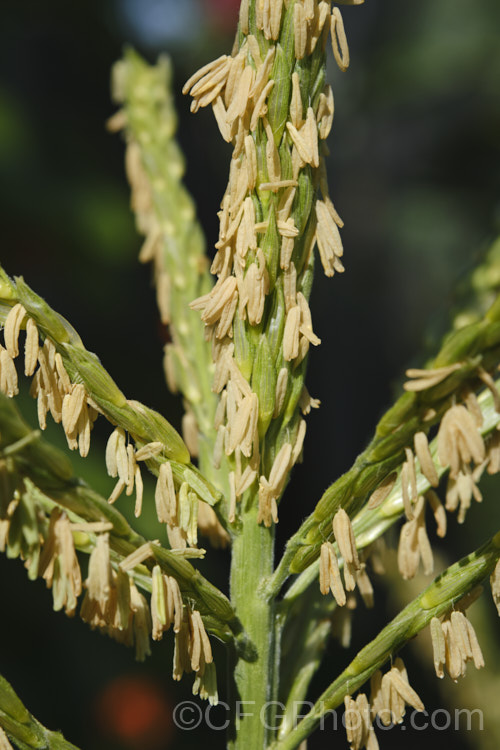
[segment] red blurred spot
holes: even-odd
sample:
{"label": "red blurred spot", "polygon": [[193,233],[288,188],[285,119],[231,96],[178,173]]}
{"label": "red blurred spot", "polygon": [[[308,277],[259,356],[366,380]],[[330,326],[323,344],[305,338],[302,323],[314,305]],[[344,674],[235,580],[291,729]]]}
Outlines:
{"label": "red blurred spot", "polygon": [[173,733],[172,714],[172,704],[163,689],[152,680],[146,677],[134,676],[123,676],[114,680],[106,686],[96,700],[96,718],[100,729],[107,737],[123,742],[125,746],[134,750],[166,750],[170,745]]}
{"label": "red blurred spot", "polygon": [[238,18],[238,11],[241,0],[202,0],[206,15],[209,21],[213,27],[223,32],[232,31],[236,32],[236,26]]}

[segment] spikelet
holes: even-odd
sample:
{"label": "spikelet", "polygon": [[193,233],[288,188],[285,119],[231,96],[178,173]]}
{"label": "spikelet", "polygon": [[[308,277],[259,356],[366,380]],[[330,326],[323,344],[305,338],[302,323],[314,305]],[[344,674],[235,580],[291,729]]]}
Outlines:
{"label": "spikelet", "polygon": [[73,615],[76,609],[78,597],[82,590],[82,583],[80,569],[75,550],[71,526],[66,514],[56,508],[51,513],[49,526],[39,563],[38,574],[46,580],[47,587],[53,589],[54,609],[57,611],[63,608],[68,616]]}
{"label": "spikelet", "polygon": [[344,575],[345,587],[348,592],[354,590],[356,583],[356,573],[360,568],[360,563],[356,547],[355,539],[350,520],[345,510],[341,508],[336,513],[333,519],[333,531],[340,553],[344,560]]}
{"label": "spikelet", "polygon": [[462,471],[469,467],[472,460],[477,466],[485,460],[485,448],[483,440],[478,430],[473,417],[464,405],[454,405],[446,412],[441,421],[438,433],[438,456],[441,466],[450,466],[450,477],[455,480]]}
{"label": "spikelet", "polygon": [[155,500],[157,516],[160,523],[168,523],[175,526],[177,516],[177,498],[171,465],[168,461],[161,464],[155,491]]}
{"label": "spikelet", "polygon": [[188,618],[187,611],[184,611],[183,618],[178,631],[175,631],[173,663],[173,669],[172,676],[174,680],[179,681],[182,677],[184,672],[188,673],[192,672],[190,654],[190,631],[188,623]]}
{"label": "spikelet", "polygon": [[13,397],[19,393],[16,367],[12,358],[8,351],[0,345],[0,390],[8,396]]}
{"label": "spikelet", "polygon": [[433,617],[430,623],[430,629],[433,652],[434,665],[436,674],[438,678],[444,678],[444,672],[443,668],[446,661],[446,644],[443,630],[440,619],[436,617]]}
{"label": "spikelet", "polygon": [[128,572],[133,570],[137,566],[141,564],[146,560],[154,556],[153,553],[152,542],[148,541],[140,546],[122,560],[119,564],[119,569],[123,572]]}
{"label": "spikelet", "polygon": [[93,628],[97,627],[104,628],[109,625],[109,608],[113,578],[110,560],[109,545],[109,534],[105,533],[97,536],[96,546],[89,557],[88,576],[85,582],[86,593],[80,611],[82,619],[90,624]]}
{"label": "spikelet", "polygon": [[392,472],[384,478],[370,496],[368,503],[368,508],[373,509],[381,505],[391,492],[397,480],[397,472]]}
{"label": "spikelet", "polygon": [[405,666],[401,658],[396,658],[393,667],[384,676],[379,670],[372,675],[371,682],[371,694],[372,712],[374,716],[378,716],[384,726],[388,726],[392,723],[398,724],[402,723],[405,713],[406,703],[418,711],[424,711],[424,705],[415,690],[410,686]]}
{"label": "spikelet", "polygon": [[202,674],[198,673],[193,684],[192,693],[199,696],[202,700],[208,700],[211,705],[218,705],[217,679],[216,676],[215,664],[211,662],[212,663],[206,664]]}
{"label": "spikelet", "polygon": [[398,565],[402,576],[406,579],[410,579],[414,577],[418,570],[420,561],[422,561],[424,572],[427,576],[433,572],[434,566],[432,549],[427,534],[425,522],[425,498],[420,496],[414,509],[412,520],[405,523],[401,530],[398,551]]}
{"label": "spikelet", "polygon": [[[289,470],[293,462],[297,460],[297,446],[293,447],[290,443],[285,443],[276,456],[274,461],[268,478],[261,476],[259,482],[259,504],[258,523],[263,522],[265,526],[269,527],[272,522],[278,523],[277,500],[283,492]],[[301,440],[299,431],[298,440],[300,440],[299,449],[299,454],[302,446],[303,434]]]}
{"label": "spikelet", "polygon": [[136,461],[145,461],[151,458],[159,455],[162,451],[164,446],[161,442],[152,442],[146,444],[136,451],[135,456]]}
{"label": "spikelet", "polygon": [[343,255],[343,247],[337,225],[324,200],[317,200],[316,205],[317,228],[316,233],[316,238],[319,252],[324,271],[327,276],[333,276],[335,271],[341,273],[345,270],[340,259]]}
{"label": "spikelet", "polygon": [[345,726],[347,739],[352,750],[361,750],[361,748],[367,748],[367,750],[378,750],[379,746],[375,735],[371,720],[371,712],[370,705],[365,694],[360,693],[354,701],[349,695],[344,698],[345,713],[343,721]]}
{"label": "spikelet", "polygon": [[446,493],[446,510],[452,512],[458,509],[458,514],[457,519],[459,523],[463,523],[467,512],[471,505],[472,498],[478,503],[482,502],[482,495],[477,485],[485,465],[483,463],[472,471],[466,466],[453,477],[448,478]]}
{"label": "spikelet", "polygon": [[467,662],[472,660],[477,669],[484,667],[484,659],[473,626],[463,612],[458,609],[449,613],[440,620],[434,617],[431,623],[431,634],[436,675],[441,679],[444,675],[445,666],[451,678],[455,681],[461,676],[465,675]]}
{"label": "spikelet", "polygon": [[197,546],[198,516],[199,501],[197,495],[189,490],[189,486],[184,481],[181,485],[178,500],[178,523],[179,529],[183,536],[186,543],[193,547]]}
{"label": "spikelet", "polygon": [[276,380],[275,399],[275,403],[273,415],[275,419],[282,411],[285,401],[287,391],[289,372],[288,367],[282,367],[279,372]]}
{"label": "spikelet", "polygon": [[320,576],[320,592],[325,595],[331,590],[339,606],[344,606],[346,602],[346,596],[341,578],[337,559],[333,545],[329,542],[325,542],[321,545],[319,574]]}
{"label": "spikelet", "polygon": [[262,523],[269,528],[273,522],[278,524],[278,515],[276,499],[273,495],[273,493],[268,481],[265,477],[261,476],[259,482],[259,491],[258,495],[259,501],[257,521],[258,523]]}
{"label": "spikelet", "polygon": [[151,654],[150,643],[150,635],[152,627],[149,607],[147,601],[143,595],[139,593],[136,587],[131,580],[130,585],[130,607],[133,614],[133,631],[136,650],[136,660],[142,661]]}
{"label": "spikelet", "polygon": [[343,22],[341,14],[338,8],[335,7],[332,12],[331,17],[331,33],[332,47],[335,59],[341,71],[345,72],[349,65],[350,60],[349,55],[349,51]]}
{"label": "spikelet", "polygon": [[424,432],[417,432],[414,437],[415,452],[420,464],[420,468],[423,474],[428,480],[432,487],[437,487],[439,483],[439,478],[429,447],[427,437]]}
{"label": "spikelet", "polygon": [[425,390],[439,384],[454,372],[460,369],[464,365],[461,363],[456,363],[446,367],[431,369],[419,369],[411,368],[406,371],[406,376],[411,379],[404,384],[404,389],[408,391],[420,391]]}
{"label": "spikelet", "polygon": [[26,325],[25,354],[25,376],[32,376],[35,371],[38,360],[39,340],[38,330],[36,324],[32,318],[28,318]]}
{"label": "spikelet", "polygon": [[171,622],[167,614],[167,606],[168,598],[166,580],[166,576],[163,575],[160,568],[157,564],[153,569],[152,574],[151,612],[152,628],[152,636],[153,640],[161,640],[163,633],[170,626]]}
{"label": "spikelet", "polygon": [[191,637],[190,640],[190,659],[192,671],[203,673],[205,665],[213,662],[213,657],[210,642],[207,634],[199,611],[194,610],[189,612],[189,624]]}
{"label": "spikelet", "polygon": [[214,705],[217,701],[217,694],[216,677],[211,646],[199,611],[184,607],[177,628],[174,628],[175,638],[173,665],[173,680],[180,680],[184,672],[188,673],[194,671],[196,675],[193,691],[194,694],[199,694],[201,698],[207,699]]}
{"label": "spikelet", "polygon": [[[82,384],[73,384],[66,370],[60,353],[56,349],[52,341],[47,337],[40,349],[38,329],[34,321],[28,317],[26,323],[25,360],[25,375],[32,375],[38,361],[39,367],[33,378],[30,390],[30,394],[37,399],[37,409],[39,424],[42,430],[46,428],[46,416],[49,411],[56,423],[62,423],[70,450],[78,449],[82,457],[86,457],[89,451],[91,431],[98,414],[97,408]],[[16,327],[14,332],[10,330],[11,347],[14,345]]]}
{"label": "spikelet", "polygon": [[5,347],[10,357],[14,359],[18,356],[19,350],[18,339],[22,324],[26,315],[26,310],[19,302],[10,309],[5,321],[4,332]]}
{"label": "spikelet", "polygon": [[442,538],[446,535],[447,527],[447,518],[445,508],[437,495],[434,491],[430,490],[426,493],[425,497],[431,508],[436,524],[436,532],[439,537]]}
{"label": "spikelet", "polygon": [[107,471],[110,476],[119,480],[108,500],[110,504],[114,503],[125,489],[127,497],[132,495],[135,487],[136,495],[136,500],[134,512],[137,518],[142,512],[143,486],[141,471],[137,462],[158,454],[162,448],[161,443],[151,443],[143,446],[137,454],[132,444],[127,445],[125,431],[118,427],[111,433],[107,443],[105,457]]}

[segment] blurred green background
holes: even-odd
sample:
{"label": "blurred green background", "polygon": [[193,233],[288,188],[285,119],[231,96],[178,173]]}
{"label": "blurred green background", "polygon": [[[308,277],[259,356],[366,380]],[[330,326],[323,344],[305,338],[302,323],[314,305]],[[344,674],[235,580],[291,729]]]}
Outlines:
{"label": "blurred green background", "polygon": [[[500,230],[500,3],[496,0],[422,0],[412,3],[395,0],[368,0],[363,7],[342,9],[353,61],[346,75],[328,61],[336,105],[328,165],[332,197],[344,221],[345,274],[328,281],[318,274],[312,304],[315,329],[324,344],[310,356],[309,389],[324,405],[310,417],[304,465],[297,468],[280,513],[279,544],[311,509],[325,487],[352,463],[399,385],[405,366],[422,362],[431,345],[445,330],[457,283],[475,264]],[[123,172],[123,142],[105,131],[104,122],[114,112],[109,95],[109,72],[127,42],[153,61],[162,50],[173,56],[180,123],[178,136],[187,158],[186,182],[197,202],[210,248],[217,237],[216,212],[226,184],[230,148],[220,139],[210,112],[189,115],[189,103],[179,95],[183,82],[202,64],[231,49],[238,3],[234,0],[26,0],[22,3],[9,0],[3,4],[0,38],[0,193],[2,240],[1,260],[8,273],[21,275],[77,328],[88,348],[96,352],[129,397],[145,401],[179,424],[181,406],[164,388],[161,364],[164,333],[158,319],[149,270],[136,263],[140,242],[128,208],[129,194]],[[130,652],[51,610],[51,597],[41,582],[29,583],[20,562],[0,560],[0,668],[33,712],[45,725],[60,729],[83,750],[163,750],[170,747],[224,746],[223,733],[202,728],[191,733],[171,731],[162,718],[177,701],[190,696],[190,678],[175,686],[171,681],[171,639],[153,647],[153,659],[136,666]],[[487,602],[484,644],[488,673],[451,687],[436,683],[429,659],[420,670],[421,653],[417,650],[409,674],[429,709],[465,704],[480,708],[496,685],[495,614]],[[482,507],[473,507],[463,528],[453,519],[443,555],[459,557],[472,549],[498,526],[497,487],[494,481]],[[489,724],[479,733],[392,731],[380,737],[382,747],[415,747],[423,740],[436,747],[446,739],[456,748],[498,747],[500,729]],[[393,582],[389,589],[379,585],[378,613],[356,620],[353,649],[376,631],[410,593]],[[74,465],[100,492],[109,493],[112,481],[104,476],[103,444],[110,430],[98,422],[89,459]],[[221,552],[202,566],[219,585],[227,589],[227,557]],[[347,661],[347,655],[332,645],[317,690]],[[332,734],[317,733],[309,747],[331,747]],[[147,513],[141,520],[145,532],[162,536]],[[34,404],[22,399],[23,414],[33,422]],[[49,436],[62,445],[61,431],[51,428]],[[220,653],[218,681],[223,682],[225,666]]]}

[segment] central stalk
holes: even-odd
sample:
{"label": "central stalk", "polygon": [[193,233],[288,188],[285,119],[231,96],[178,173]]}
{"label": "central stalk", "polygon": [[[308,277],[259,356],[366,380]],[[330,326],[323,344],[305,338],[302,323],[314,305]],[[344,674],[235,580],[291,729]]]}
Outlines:
{"label": "central stalk", "polygon": [[241,621],[256,650],[255,661],[245,661],[240,657],[235,668],[236,701],[235,710],[235,737],[229,745],[232,750],[263,750],[270,744],[273,727],[272,716],[272,705],[266,705],[275,699],[273,689],[276,666],[274,636],[274,602],[266,601],[262,592],[263,584],[272,573],[274,546],[274,526],[267,528],[257,523],[257,505],[254,501],[250,509],[241,516],[242,526],[240,534],[233,539],[231,577],[231,594],[232,604],[238,612]]}

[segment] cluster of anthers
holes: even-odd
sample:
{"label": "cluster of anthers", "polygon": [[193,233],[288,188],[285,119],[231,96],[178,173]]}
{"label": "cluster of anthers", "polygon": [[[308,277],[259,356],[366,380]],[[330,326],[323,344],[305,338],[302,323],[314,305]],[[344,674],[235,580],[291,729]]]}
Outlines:
{"label": "cluster of anthers", "polygon": [[[0,345],[0,389],[11,398],[18,393],[18,377],[14,359],[19,355],[19,338],[22,327],[26,329],[24,352],[24,368],[26,376],[33,376],[30,392],[37,400],[38,419],[41,430],[46,429],[46,418],[49,411],[56,423],[61,423],[71,450],[78,449],[84,458],[89,452],[91,429],[100,411],[82,384],[72,382],[64,366],[62,358],[48,336],[41,345],[37,324],[27,313],[22,304],[18,303],[11,308],[6,318],[4,330],[5,347]],[[174,482],[170,462],[163,462],[160,467],[155,495],[158,520],[166,525],[168,537],[172,547],[178,549],[196,545],[198,526],[218,546],[221,542],[221,529],[211,507],[200,501],[187,482],[181,482],[177,491]],[[123,429],[118,427],[111,433],[106,450],[106,467],[110,476],[118,480],[108,500],[113,504],[124,491],[128,497],[135,491],[135,515],[139,516],[142,510],[143,484],[140,463],[159,455],[165,447],[159,442],[149,443],[136,450]]]}
{"label": "cluster of anthers", "polygon": [[81,609],[81,617],[93,627],[98,628],[125,645],[132,645],[135,640],[137,659],[143,659],[150,654],[150,636],[157,641],[163,637],[163,633],[173,627],[175,642],[173,665],[173,678],[179,681],[184,673],[194,672],[196,676],[193,690],[202,697],[216,702],[216,681],[211,646],[199,611],[184,603],[177,580],[163,573],[158,565],[154,566],[152,573],[151,611],[145,597],[137,589],[129,572],[152,556],[152,544],[147,543],[122,560],[115,568],[111,563],[108,534],[99,534],[95,548],[90,556],[88,577],[85,583],[86,592]]}
{"label": "cluster of anthers", "polygon": [[[37,323],[28,315],[22,304],[18,303],[11,308],[6,318],[4,329],[5,348],[0,346],[0,389],[10,397],[18,394],[18,377],[14,360],[19,354],[19,338],[22,327],[26,330],[24,353],[24,371],[26,376],[33,376],[29,394],[37,399],[38,420],[41,429],[45,431],[47,423],[46,418],[49,412],[56,423],[61,423],[70,449],[78,449],[82,457],[86,457],[89,451],[91,430],[100,410],[87,392],[83,384],[71,382],[60,354],[48,336],[41,345]],[[143,486],[141,473],[137,462],[141,460],[141,452],[136,453],[132,445],[126,445],[124,430],[117,429],[112,433],[106,454],[106,464],[111,477],[120,477],[110,499],[113,503],[125,489],[128,496],[136,489],[136,515],[140,514],[142,506]]]}
{"label": "cluster of anthers", "polygon": [[462,610],[458,608],[446,614],[443,618],[432,618],[430,626],[436,675],[440,678],[444,678],[444,669],[445,665],[451,678],[455,681],[466,673],[466,665],[469,660],[473,660],[474,666],[478,669],[484,666],[484,659],[473,626]]}
{"label": "cluster of anthers", "polygon": [[[410,686],[406,669],[401,658],[396,658],[390,670],[384,674],[378,669],[372,676],[370,682],[370,703],[365,694],[359,693],[355,701],[350,695],[345,697],[345,723],[347,738],[353,750],[360,750],[365,747],[369,750],[378,750],[379,745],[372,724],[377,718],[383,726],[387,727],[393,724],[401,724],[405,715],[405,707],[409,704],[415,711],[424,711],[424,705],[415,690]],[[434,662],[437,676],[442,678],[444,674],[443,669],[445,665],[452,679],[456,681],[458,677],[464,675],[467,661],[472,660],[477,669],[485,665],[475,632],[470,622],[461,610],[457,609],[441,618],[433,618],[431,622],[431,632],[434,655]],[[464,604],[470,604],[470,600]]]}
{"label": "cluster of anthers", "polygon": [[[344,698],[345,712],[344,722],[348,741],[352,750],[378,750],[379,745],[375,733],[373,724],[376,720],[385,727],[403,722],[407,704],[417,711],[424,711],[425,707],[419,696],[409,683],[407,672],[402,659],[397,657],[390,669],[384,674],[378,669],[372,676],[370,682],[370,702],[364,693],[359,693],[355,700],[349,695]],[[431,626],[436,674],[442,678],[445,663],[453,680],[465,674],[465,665],[468,660],[473,660],[477,669],[485,665],[474,630],[470,622],[461,611],[457,610],[447,614],[442,620],[432,618]]]}
{"label": "cluster of anthers", "polygon": [[[398,550],[398,567],[404,579],[411,579],[417,574],[421,563],[426,576],[434,572],[434,562],[432,548],[427,532],[425,516],[428,506],[436,523],[437,537],[445,537],[447,529],[447,511],[452,512],[458,510],[457,521],[463,523],[473,497],[478,503],[483,499],[477,483],[485,469],[490,475],[500,472],[500,434],[496,429],[485,439],[481,433],[483,417],[475,394],[469,390],[463,403],[453,403],[442,416],[437,435],[435,456],[432,455],[426,434],[421,431],[414,435],[413,446],[405,448],[405,460],[399,474],[399,486],[397,472],[392,472],[371,495],[368,505],[372,510],[382,503],[393,490],[400,492],[406,520],[401,529]],[[320,583],[323,594],[331,589],[339,605],[345,604],[335,551],[331,542],[325,542],[321,547],[320,570]],[[458,369],[456,365],[438,370],[410,370],[420,381],[415,389],[415,381],[410,381],[410,390],[422,389],[438,383]],[[346,513],[342,518],[343,536],[338,537],[340,510],[333,521],[334,536],[346,567],[352,564],[346,561],[357,559],[357,551],[345,552],[342,547],[351,536],[347,528],[349,521]],[[500,398],[490,375],[480,371],[480,377],[492,393],[496,410],[500,412]],[[442,474],[448,470],[445,505],[440,500],[436,491]],[[345,572],[347,591],[354,589],[352,574]]]}
{"label": "cluster of anthers", "polygon": [[[85,591],[80,608],[80,617],[93,628],[98,629],[126,646],[135,646],[137,660],[142,660],[150,654],[150,639],[158,641],[172,625],[175,637],[173,678],[179,681],[184,673],[195,672],[194,691],[213,702],[217,700],[215,669],[210,642],[199,611],[184,602],[177,579],[163,573],[158,565],[153,567],[151,605],[134,584],[133,570],[155,554],[151,542],[143,545],[118,563],[112,562],[109,533],[113,525],[108,522],[72,522],[61,508],[53,508],[47,523],[39,520],[46,515],[42,508],[36,507],[32,515],[37,517],[36,528],[28,529],[24,522],[24,531],[29,537],[38,536],[29,549],[19,549],[24,545],[9,531],[19,503],[19,499],[12,501],[7,517],[0,521],[0,551],[8,548],[11,556],[17,548],[35,577],[40,575],[52,591],[54,610],[63,610],[72,617],[76,612],[80,595]],[[94,540],[94,547],[90,555],[87,579],[83,581],[75,546],[75,537]]]}
{"label": "cluster of anthers", "polygon": [[[167,459],[160,464],[155,492],[155,502],[158,521],[165,524],[170,545],[173,549],[184,549],[188,545],[196,547],[198,539],[199,513],[205,503],[200,502],[197,494],[191,490],[188,483],[183,480],[177,491],[171,464]],[[110,435],[106,449],[106,465],[109,476],[118,479],[109,500],[112,504],[125,489],[127,495],[132,495],[135,483],[136,494],[135,515],[139,516],[142,509],[143,486],[139,464],[143,462],[159,456],[163,451],[164,445],[160,442],[149,442],[137,450],[131,443],[127,443],[126,432],[118,426]],[[204,533],[210,533],[210,525],[208,520],[202,526]],[[214,527],[215,542],[220,535],[218,528]]]}
{"label": "cluster of anthers", "polygon": [[[164,370],[169,390],[183,395],[185,411],[182,420],[183,439],[192,457],[198,457],[200,432],[204,437],[214,432],[215,397],[203,391],[204,383],[196,374],[211,367],[209,351],[204,359],[204,345],[198,346],[199,317],[187,307],[187,302],[208,285],[204,272],[208,264],[204,251],[204,241],[195,216],[194,208],[181,180],[184,172],[183,159],[174,138],[175,118],[168,88],[168,67],[164,59],[156,68],[144,67],[140,75],[131,62],[120,61],[113,67],[113,91],[115,99],[124,106],[107,122],[108,130],[115,131],[126,129],[125,167],[131,190],[131,207],[135,214],[137,230],[146,237],[138,257],[141,263],[151,262],[161,323],[169,326],[169,341],[164,348]],[[196,512],[198,528],[210,541],[213,546],[226,546],[230,537],[219,522],[213,509],[201,501]],[[183,527],[173,508],[174,491],[169,483],[170,507],[167,520],[169,537],[174,547],[185,545],[188,528],[183,528],[180,534],[173,529]],[[145,88],[151,90],[151,122],[145,117],[142,99]],[[165,155],[160,163],[149,157],[159,150]],[[135,454],[136,461],[146,460],[142,449]],[[186,503],[184,490],[179,496],[178,508]],[[140,513],[141,499],[137,497],[136,516]],[[117,467],[113,466],[111,476],[117,476]],[[117,484],[112,500],[121,489]],[[190,533],[191,539],[196,539],[196,533]],[[129,479],[126,491],[131,492]],[[156,170],[151,171],[152,162]]]}
{"label": "cluster of anthers", "polygon": [[373,591],[364,567],[360,561],[360,557],[357,550],[351,522],[345,510],[339,509],[333,519],[333,532],[338,549],[344,563],[344,586],[341,578],[339,564],[334,546],[331,542],[327,541],[322,544],[320,554],[320,589],[322,594],[326,594],[331,590],[339,606],[344,606],[347,600],[346,593],[354,590],[357,582],[361,581],[361,587],[365,595],[370,595]]}
{"label": "cluster of anthers", "polygon": [[[192,303],[192,307],[200,311],[212,344],[215,365],[214,390],[221,395],[216,421],[218,436],[215,452],[216,465],[223,452],[234,457],[229,518],[235,520],[236,502],[255,481],[259,480],[259,521],[268,526],[277,521],[277,504],[290,470],[301,454],[305,423],[297,424],[268,469],[263,471],[258,445],[272,420],[283,417],[293,389],[293,373],[306,356],[310,345],[321,343],[313,332],[306,279],[313,249],[317,245],[326,276],[342,271],[341,221],[329,197],[323,153],[334,115],[333,91],[324,82],[322,54],[330,30],[336,60],[343,71],[348,65],[349,55],[341,14],[326,1],[298,0],[292,6],[284,0],[267,0],[255,3],[254,18],[246,1],[240,6],[239,45],[230,56],[224,55],[195,73],[182,89],[193,97],[192,112],[211,104],[222,136],[234,145],[228,186],[221,203],[219,237],[211,270],[218,278],[212,290]],[[315,55],[321,60],[316,81],[304,83],[304,60]],[[256,347],[267,347],[258,337],[266,337],[269,348],[259,365],[279,375],[258,372],[253,362]],[[304,413],[319,404],[304,391],[300,405]],[[273,406],[263,403],[266,396]],[[321,198],[315,197],[319,186]]]}
{"label": "cluster of anthers", "polygon": [[0,345],[0,389],[11,398],[18,394],[18,378],[14,360],[19,354],[19,338],[21,327],[25,325],[26,333],[24,356],[24,369],[26,377],[33,376],[30,392],[37,400],[38,418],[41,430],[46,428],[46,416],[49,411],[55,422],[62,424],[70,450],[78,449],[83,458],[88,455],[90,444],[90,435],[93,424],[98,415],[98,409],[81,383],[72,383],[63,363],[61,356],[50,339],[46,337],[42,346],[36,322],[27,313],[22,304],[17,303],[10,310],[6,318],[4,329],[5,348]]}
{"label": "cluster of anthers", "polygon": [[[404,579],[414,578],[422,562],[424,574],[429,575],[434,571],[433,551],[426,531],[425,510],[429,506],[435,519],[437,536],[444,537],[447,529],[447,511],[458,511],[458,521],[462,524],[473,497],[481,502],[481,494],[476,484],[485,468],[491,475],[500,471],[500,435],[497,429],[485,439],[481,433],[483,418],[477,397],[470,389],[465,395],[463,403],[453,402],[441,418],[433,452],[423,431],[414,434],[413,446],[405,448],[405,460],[399,473],[393,471],[371,495],[368,505],[372,510],[382,503],[394,490],[400,493],[406,520],[401,529],[397,563]],[[321,594],[332,593],[340,609],[338,613],[343,626],[350,621],[352,610],[356,605],[352,593],[357,585],[367,606],[373,604],[373,591],[362,560],[370,556],[371,548],[358,552],[350,518],[341,508],[333,517],[333,542],[325,541],[320,549],[319,572]],[[420,700],[409,684],[400,659],[383,678],[378,671],[372,678],[372,708],[363,694],[355,700],[346,696],[346,731],[352,748],[378,748],[371,722],[377,714],[384,724],[402,721],[405,702],[420,710],[424,710]],[[440,618],[434,617],[430,624],[436,674],[442,679],[445,668],[453,680],[465,675],[467,662],[472,661],[477,669],[484,666],[484,659],[473,627],[464,610],[481,594],[482,587],[477,587]],[[408,375],[413,378],[406,385],[407,390],[423,390],[438,384],[461,367],[461,363],[437,370],[409,370]],[[491,375],[480,368],[479,377],[491,392],[496,411],[500,413],[500,398]],[[500,561],[490,578],[493,597],[500,614]],[[448,471],[445,506],[439,499],[436,490],[444,471]],[[346,632],[341,634],[342,644],[349,645],[349,624]],[[343,565],[344,577],[342,581],[337,551]]]}
{"label": "cluster of anthers", "polygon": [[343,563],[344,582],[342,578],[336,548],[332,542],[326,540],[321,546],[319,564],[319,580],[321,594],[326,595],[331,591],[339,608],[334,621],[334,632],[343,647],[349,647],[351,638],[352,617],[357,605],[355,590],[357,588],[365,606],[372,609],[374,602],[374,592],[367,568],[368,560],[373,571],[378,574],[385,573],[384,559],[385,555],[385,546],[382,539],[377,540],[364,550],[357,551],[354,534],[349,516],[343,509],[339,509],[334,517],[332,526],[334,538]]}
{"label": "cluster of anthers", "polygon": [[[425,432],[418,432],[414,437],[414,446],[405,448],[406,458],[400,474],[402,499],[407,521],[402,527],[398,554],[399,568],[404,578],[411,578],[416,574],[421,559],[425,574],[432,574],[434,567],[432,549],[427,535],[425,523],[425,505],[429,505],[435,518],[438,536],[444,537],[447,529],[446,511],[453,512],[458,510],[457,521],[462,524],[473,499],[481,503],[482,496],[477,484],[485,470],[492,475],[500,471],[500,435],[496,429],[486,438],[482,436],[483,416],[475,392],[469,389],[465,395],[462,403],[453,402],[441,418],[437,435],[435,457],[431,453]],[[406,390],[421,391],[438,384],[461,367],[462,362],[446,367],[428,370],[410,370],[406,373],[412,378],[405,385]],[[500,413],[500,398],[492,376],[480,367],[477,374],[492,394],[495,410]],[[448,469],[445,506],[441,503],[434,489],[438,487],[441,474]]]}
{"label": "cluster of anthers", "polygon": [[[35,538],[28,546],[13,536],[13,524],[23,499],[22,493],[16,491],[0,522],[0,549],[19,548],[33,577],[42,576],[53,593],[54,608],[73,615],[76,610],[79,596],[85,590],[80,612],[82,619],[125,645],[135,645],[137,658],[142,659],[150,653],[149,638],[158,639],[173,622],[175,635],[174,678],[179,680],[184,672],[194,672],[196,676],[194,688],[203,697],[216,700],[216,681],[210,645],[200,614],[183,603],[177,582],[173,577],[153,575],[152,614],[146,599],[138,590],[129,571],[152,555],[150,545],[145,545],[116,566],[111,565],[108,532],[113,525],[105,522],[72,523],[58,507],[52,511],[47,528],[34,516]],[[91,428],[98,414],[98,408],[81,384],[72,382],[52,341],[47,336],[41,345],[37,325],[18,302],[8,313],[4,328],[5,346],[0,347],[0,389],[11,398],[18,393],[18,379],[15,360],[19,355],[19,336],[23,326],[26,330],[24,354],[25,375],[33,377],[31,392],[38,400],[39,427],[46,428],[46,416],[49,411],[56,423],[61,423],[70,448],[79,449],[82,456],[86,456],[89,449]],[[161,463],[155,496],[158,519],[166,523],[171,547],[184,549],[187,544],[196,545],[199,498],[184,481],[176,493],[170,462]],[[106,463],[109,474],[118,480],[109,500],[113,503],[124,490],[128,496],[136,491],[136,516],[142,509],[143,485],[139,463],[158,456],[165,446],[159,442],[149,443],[137,450],[127,439],[123,429],[116,427],[109,439],[106,452]],[[73,536],[79,532],[96,535],[96,545],[90,556],[88,577],[83,584]]]}
{"label": "cluster of anthers", "polygon": [[396,658],[390,670],[384,674],[378,669],[372,676],[370,686],[371,690],[370,703],[364,693],[359,693],[355,700],[350,696],[346,696],[344,700],[345,710],[344,722],[348,741],[352,750],[360,750],[364,747],[368,750],[378,750],[379,746],[372,723],[377,719],[386,727],[392,724],[401,724],[404,719],[406,704],[418,711],[424,711],[424,706],[419,696],[409,684],[406,668],[401,658]]}
{"label": "cluster of anthers", "polygon": [[54,611],[59,611],[63,609],[68,616],[73,616],[77,608],[78,598],[82,592],[82,579],[79,561],[75,550],[74,535],[80,532],[95,534],[111,530],[112,524],[108,522],[75,523],[70,521],[66,513],[57,507],[52,510],[49,517],[40,501],[41,493],[33,495],[33,484],[25,478],[21,483],[7,460],[1,460],[0,465],[0,473],[2,488],[0,499],[0,552],[6,552],[12,558],[21,557],[31,580],[40,577],[44,579],[48,588],[52,589]]}

